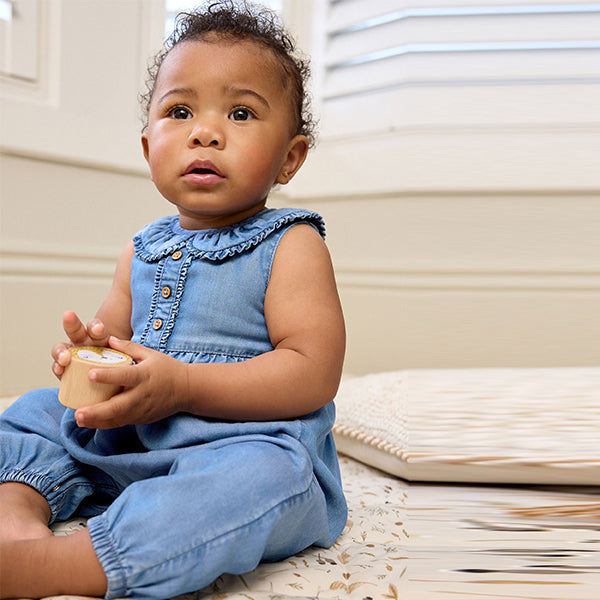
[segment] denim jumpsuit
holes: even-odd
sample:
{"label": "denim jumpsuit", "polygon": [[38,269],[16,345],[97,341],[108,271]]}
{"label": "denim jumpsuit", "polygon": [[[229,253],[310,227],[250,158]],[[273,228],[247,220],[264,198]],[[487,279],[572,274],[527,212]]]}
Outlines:
{"label": "denim jumpsuit", "polygon": [[[223,573],[240,574],[254,569],[261,561],[277,561],[292,555],[311,545],[329,547],[342,531],[346,520],[346,508],[331,429],[335,417],[332,403],[302,418],[273,422],[226,422],[180,413],[148,425],[131,425],[105,431],[77,427],[73,410],[59,405],[56,388],[32,391],[15,402],[0,418],[0,481],[18,481],[32,486],[46,498],[52,511],[51,522],[76,515],[87,517],[90,537],[108,580],[107,598],[127,597],[164,599],[204,587]],[[133,341],[188,362],[238,362],[272,350],[264,315],[264,298],[277,245],[286,231],[297,223],[308,223],[325,235],[321,216],[298,209],[268,209],[240,223],[223,229],[192,231],[181,228],[176,217],[167,217],[145,227],[134,238],[135,250],[131,273]]]}

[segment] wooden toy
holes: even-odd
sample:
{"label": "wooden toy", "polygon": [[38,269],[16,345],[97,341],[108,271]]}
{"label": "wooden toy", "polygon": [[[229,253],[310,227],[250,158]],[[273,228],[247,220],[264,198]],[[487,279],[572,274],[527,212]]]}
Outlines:
{"label": "wooden toy", "polygon": [[93,368],[117,368],[132,364],[132,357],[110,348],[84,346],[71,348],[72,359],[62,375],[58,399],[65,406],[75,409],[105,401],[120,391],[121,387],[116,385],[93,382],[88,379],[88,371]]}

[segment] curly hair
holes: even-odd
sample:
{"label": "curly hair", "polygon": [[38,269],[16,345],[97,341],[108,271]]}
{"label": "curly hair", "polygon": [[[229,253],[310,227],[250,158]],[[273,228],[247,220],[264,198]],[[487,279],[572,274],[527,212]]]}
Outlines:
{"label": "curly hair", "polygon": [[147,128],[149,111],[159,70],[165,58],[176,45],[186,41],[206,41],[208,35],[213,34],[222,39],[247,40],[260,44],[271,51],[281,69],[284,80],[289,85],[292,108],[295,121],[295,134],[301,134],[307,137],[310,146],[314,145],[316,138],[316,123],[311,111],[311,100],[307,88],[310,71],[309,60],[299,55],[294,39],[285,31],[276,13],[263,7],[249,4],[244,0],[221,0],[211,3],[203,9],[197,8],[191,12],[183,12],[177,15],[174,31],[165,42],[163,48],[153,59],[149,66],[145,93],[141,95],[143,111],[143,130]]}

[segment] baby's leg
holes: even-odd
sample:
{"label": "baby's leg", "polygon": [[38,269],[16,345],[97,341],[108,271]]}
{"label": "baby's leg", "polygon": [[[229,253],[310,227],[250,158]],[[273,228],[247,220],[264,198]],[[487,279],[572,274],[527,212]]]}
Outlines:
{"label": "baby's leg", "polygon": [[9,482],[0,484],[0,539],[11,539],[16,540],[35,539],[53,536],[52,531],[47,527],[51,514],[50,507],[44,497],[28,485],[17,483]]}
{"label": "baby's leg", "polygon": [[108,594],[112,597],[138,595],[159,600],[202,589],[224,572],[238,574],[253,570],[261,560],[280,560],[329,537],[326,500],[312,470],[312,464],[304,447],[294,438],[273,439],[257,435],[246,439],[209,443],[190,449],[183,448],[169,475],[138,481],[127,488],[103,514],[88,521],[90,535],[108,579]]}
{"label": "baby's leg", "polygon": [[56,537],[52,536],[33,540],[0,540],[0,598],[38,598],[66,594],[73,594],[91,596],[104,596],[107,584],[106,578],[92,546],[88,531],[82,530],[72,535]]}
{"label": "baby's leg", "polygon": [[23,396],[0,415],[0,538],[19,539],[33,539],[52,535],[47,525],[53,520],[64,520],[70,517],[86,497],[94,492],[94,487],[82,470],[80,465],[71,457],[64,447],[61,437],[61,420],[66,409],[58,402],[56,389],[34,390]]}

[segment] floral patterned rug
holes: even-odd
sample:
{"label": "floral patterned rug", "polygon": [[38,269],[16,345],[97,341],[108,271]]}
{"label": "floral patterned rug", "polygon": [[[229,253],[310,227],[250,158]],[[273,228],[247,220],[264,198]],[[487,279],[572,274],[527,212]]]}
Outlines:
{"label": "floral patterned rug", "polygon": [[[331,549],[312,548],[281,562],[261,565],[253,572],[239,576],[225,575],[203,590],[181,596],[177,600],[452,600],[597,600],[600,583],[600,488],[495,486],[407,483],[342,455],[341,468],[349,506],[349,520],[343,533]],[[59,536],[84,526],[83,522],[71,521],[55,528]],[[59,600],[85,600],[79,597],[62,596]]]}
{"label": "floral patterned rug", "polygon": [[[344,532],[330,549],[310,548],[284,561],[261,565],[251,573],[237,576],[224,575],[203,590],[181,596],[174,600],[456,600],[597,600],[600,587],[600,486],[533,486],[501,484],[411,483],[341,454],[342,477],[349,507],[349,518]],[[66,535],[86,526],[84,520],[72,520],[54,527],[55,535]],[[587,439],[581,442],[586,451],[592,452],[598,447]],[[51,600],[91,600],[73,596],[62,596]],[[587,414],[597,414],[595,403]],[[563,427],[574,428],[568,418]],[[430,425],[423,420],[423,432]],[[588,481],[600,481],[596,475]]]}

